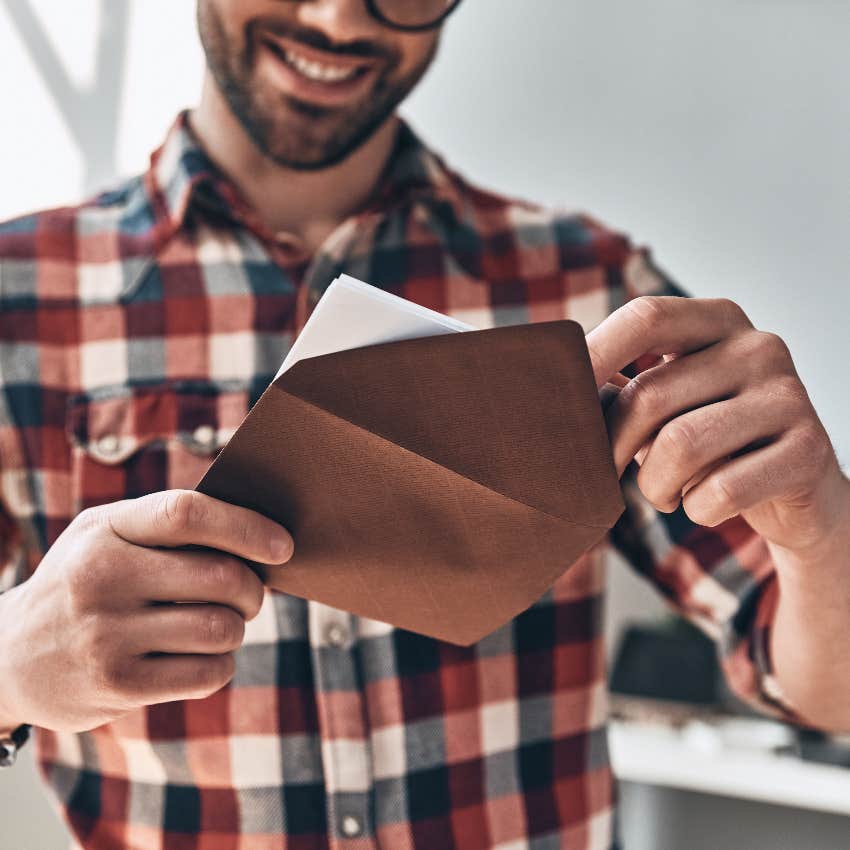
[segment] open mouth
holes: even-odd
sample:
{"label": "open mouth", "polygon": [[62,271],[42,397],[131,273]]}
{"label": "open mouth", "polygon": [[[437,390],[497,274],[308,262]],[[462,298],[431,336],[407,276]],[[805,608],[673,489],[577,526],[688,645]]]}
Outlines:
{"label": "open mouth", "polygon": [[287,40],[268,37],[264,39],[264,44],[293,71],[310,82],[332,86],[348,83],[364,76],[374,68],[374,63],[367,60],[342,57],[330,59],[330,54],[323,53],[321,60],[317,55],[318,51],[293,45]]}

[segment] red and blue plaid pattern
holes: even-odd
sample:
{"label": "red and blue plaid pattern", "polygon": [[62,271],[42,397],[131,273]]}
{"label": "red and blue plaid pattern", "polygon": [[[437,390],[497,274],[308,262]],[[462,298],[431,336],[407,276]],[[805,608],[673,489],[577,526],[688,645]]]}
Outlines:
{"label": "red and blue plaid pattern", "polygon": [[[530,609],[473,647],[460,648],[269,590],[261,614],[248,624],[232,683],[207,699],[155,705],[80,735],[36,730],[37,759],[79,846],[91,850],[326,850],[550,850],[607,850],[614,845],[614,790],[606,749],[606,697],[602,613],[607,555],[616,549],[678,608],[718,638],[730,680],[740,695],[776,712],[767,648],[776,587],[766,546],[740,518],[711,529],[694,526],[681,509],[667,516],[652,509],[637,490],[633,468],[623,477],[628,509],[606,541],[586,554]],[[269,233],[206,157],[182,114],[146,173],[76,208],[45,211],[0,225],[0,494],[2,501],[0,591],[26,579],[67,524],[81,508],[168,488],[192,487],[273,376],[317,299],[341,271],[482,328],[572,317],[588,330],[628,299],[647,293],[684,294],[654,264],[649,252],[580,213],[547,210],[472,187],[403,126],[389,167],[370,205],[341,225],[312,257],[293,238]]]}

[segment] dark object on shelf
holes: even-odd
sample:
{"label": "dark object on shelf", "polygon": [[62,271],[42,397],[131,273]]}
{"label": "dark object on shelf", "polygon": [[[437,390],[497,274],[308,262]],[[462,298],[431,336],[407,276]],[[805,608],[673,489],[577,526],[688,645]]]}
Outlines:
{"label": "dark object on shelf", "polygon": [[612,692],[624,695],[707,706],[719,703],[721,695],[719,684],[720,673],[715,644],[695,627],[680,619],[672,619],[659,624],[636,624],[627,628],[620,639],[612,671],[610,685]]}
{"label": "dark object on shelf", "polygon": [[798,745],[800,757],[805,760],[820,763],[850,768],[850,736],[839,736],[831,737],[821,732],[809,729],[798,729]]}

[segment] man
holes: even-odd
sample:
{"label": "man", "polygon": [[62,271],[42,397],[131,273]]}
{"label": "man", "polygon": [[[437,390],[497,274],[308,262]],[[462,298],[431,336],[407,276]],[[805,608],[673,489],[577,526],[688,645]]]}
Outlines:
{"label": "man", "polygon": [[[685,298],[642,250],[585,216],[553,213],[472,187],[426,148],[395,113],[435,56],[448,0],[199,0],[198,19],[208,67],[200,105],[179,118],[146,174],[79,207],[31,215],[0,227],[0,403],[5,593],[0,598],[0,727],[7,733],[36,725],[39,764],[81,848],[411,849],[611,848],[614,844],[612,780],[606,756],[604,678],[600,623],[604,556],[612,544],[678,608],[717,637],[729,680],[739,694],[770,713],[831,729],[850,728],[850,488],[781,339],[756,329],[732,300]],[[586,554],[531,608],[472,648],[460,648],[263,588],[247,562],[284,563],[294,550],[289,534],[264,517],[189,491],[273,375],[321,292],[341,270],[479,326],[572,317],[584,322],[598,386],[613,378],[623,387],[606,417],[628,507],[606,541]]]}

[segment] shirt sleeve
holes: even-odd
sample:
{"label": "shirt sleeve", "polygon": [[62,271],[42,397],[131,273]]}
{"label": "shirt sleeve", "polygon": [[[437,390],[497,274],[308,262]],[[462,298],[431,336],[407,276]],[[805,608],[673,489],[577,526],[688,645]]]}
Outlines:
{"label": "shirt sleeve", "polygon": [[[20,488],[15,486],[23,473],[23,466],[18,456],[14,459],[9,456],[8,446],[17,444],[8,410],[4,381],[3,358],[0,358],[0,595],[21,583],[32,574],[33,566],[29,561],[27,548],[24,544],[24,536],[21,525],[10,506],[8,496],[9,492],[18,492]],[[3,264],[0,258],[0,297],[3,292]],[[0,343],[12,344],[0,338]],[[14,456],[20,452],[12,452]]]}
{"label": "shirt sleeve", "polygon": [[27,548],[24,544],[24,536],[21,524],[10,507],[7,493],[19,490],[15,485],[20,477],[20,472],[16,472],[16,464],[11,462],[6,449],[13,438],[12,429],[7,418],[2,385],[2,369],[0,369],[0,594],[4,593],[22,582],[32,574],[33,566],[29,561]]}
{"label": "shirt sleeve", "polygon": [[[716,641],[723,672],[733,692],[757,710],[790,722],[797,721],[797,713],[783,695],[774,676],[770,648],[770,638],[778,597],[776,573],[765,541],[738,515],[711,529],[694,523],[681,507],[669,514],[657,511],[640,492],[637,482],[638,463],[632,460],[621,479],[626,509],[611,532],[611,544],[637,572],[654,584],[673,607]],[[632,248],[623,266],[621,279],[624,302],[643,295],[688,296],[659,266],[647,247]],[[622,371],[631,378],[653,363],[636,361]]]}

